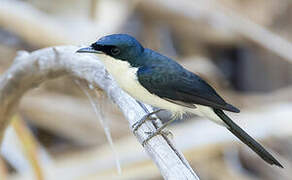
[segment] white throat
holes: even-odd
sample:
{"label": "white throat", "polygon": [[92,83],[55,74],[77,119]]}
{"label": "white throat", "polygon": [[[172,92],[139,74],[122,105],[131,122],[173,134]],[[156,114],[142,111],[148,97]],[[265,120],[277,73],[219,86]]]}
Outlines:
{"label": "white throat", "polygon": [[120,87],[129,93],[128,91],[129,85],[133,80],[137,82],[137,78],[136,73],[138,69],[138,68],[133,67],[126,61],[119,60],[107,55],[103,54],[98,54],[99,59],[102,61],[105,66],[107,70],[113,77]]}

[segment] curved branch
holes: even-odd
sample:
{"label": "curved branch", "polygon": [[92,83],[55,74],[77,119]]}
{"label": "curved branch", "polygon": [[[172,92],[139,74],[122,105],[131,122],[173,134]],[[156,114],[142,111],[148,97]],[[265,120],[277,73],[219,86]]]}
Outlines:
{"label": "curved branch", "polygon": [[[25,92],[39,85],[44,81],[64,75],[70,75],[76,78],[80,78],[85,80],[89,83],[104,90],[113,102],[115,102],[123,113],[127,120],[129,121],[130,127],[137,121],[146,115],[145,108],[141,107],[136,101],[127,94],[121,90],[107,72],[104,67],[96,57],[82,54],[83,55],[76,54],[77,47],[69,46],[61,46],[63,47],[48,48],[35,51],[31,53],[21,52],[15,59],[14,63],[0,79],[0,139],[2,142],[3,133],[20,99]],[[172,144],[166,137],[160,136],[156,136],[149,141],[144,147],[146,151],[158,167],[162,175],[166,179],[199,179],[183,156]],[[141,143],[149,136],[146,132],[152,132],[156,129],[151,122],[145,122],[135,134],[137,139]],[[150,112],[152,108],[147,108]]]}

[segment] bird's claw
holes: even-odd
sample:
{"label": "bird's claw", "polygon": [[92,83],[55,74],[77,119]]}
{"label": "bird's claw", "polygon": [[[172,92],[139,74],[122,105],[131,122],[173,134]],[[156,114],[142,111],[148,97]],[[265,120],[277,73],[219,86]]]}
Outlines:
{"label": "bird's claw", "polygon": [[171,137],[169,138],[173,139],[173,133],[169,130],[165,129],[162,133],[164,133],[162,134],[166,136],[167,137]]}
{"label": "bird's claw", "polygon": [[151,116],[161,111],[161,109],[158,110],[153,112],[152,112],[146,115],[141,119],[132,125],[133,132],[136,132],[140,126],[146,122],[148,120],[152,120],[150,121],[158,119],[154,117]]}
{"label": "bird's claw", "polygon": [[133,132],[136,132],[140,126],[146,122],[148,120],[152,120],[150,121],[155,120],[157,119],[153,117],[150,116],[152,115],[148,116],[150,115],[145,115],[144,117],[132,125]]}
{"label": "bird's claw", "polygon": [[147,139],[146,139],[142,142],[142,146],[146,146],[145,145],[149,140],[158,135],[162,135],[167,137],[170,136],[171,136],[172,139],[173,135],[171,131],[164,129],[160,129],[160,128],[158,129],[154,132],[144,132],[149,135]]}

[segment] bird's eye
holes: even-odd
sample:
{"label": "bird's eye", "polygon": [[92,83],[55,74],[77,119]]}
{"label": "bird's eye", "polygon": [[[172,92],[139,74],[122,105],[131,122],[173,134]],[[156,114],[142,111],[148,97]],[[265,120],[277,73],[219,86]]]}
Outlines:
{"label": "bird's eye", "polygon": [[114,47],[111,49],[111,53],[112,55],[116,55],[120,54],[120,49],[116,47]]}

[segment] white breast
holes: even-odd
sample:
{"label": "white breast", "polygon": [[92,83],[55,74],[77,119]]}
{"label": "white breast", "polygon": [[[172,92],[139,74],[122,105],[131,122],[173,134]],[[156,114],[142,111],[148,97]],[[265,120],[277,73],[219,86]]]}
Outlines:
{"label": "white breast", "polygon": [[211,108],[205,106],[197,105],[195,109],[192,109],[172,103],[163,99],[159,97],[154,94],[152,94],[139,83],[137,77],[137,72],[138,68],[134,68],[130,66],[130,64],[126,61],[118,60],[111,57],[107,55],[102,54],[98,54],[98,56],[105,66],[108,71],[113,77],[121,88],[134,98],[142,102],[153,106],[158,108],[165,109],[171,111],[176,115],[180,115],[186,112],[190,112],[200,116],[205,116],[217,123],[222,124],[222,120],[218,119],[217,115],[213,111]]}
{"label": "white breast", "polygon": [[166,109],[172,111],[176,113],[181,113],[185,112],[183,107],[169,102],[153,94],[152,94],[139,83],[137,77],[137,72],[138,68],[134,68],[130,66],[130,65],[127,61],[117,60],[109,56],[105,55],[101,54],[103,55],[98,55],[104,64],[109,73],[112,75],[121,88],[134,98],[140,101],[158,108]]}

